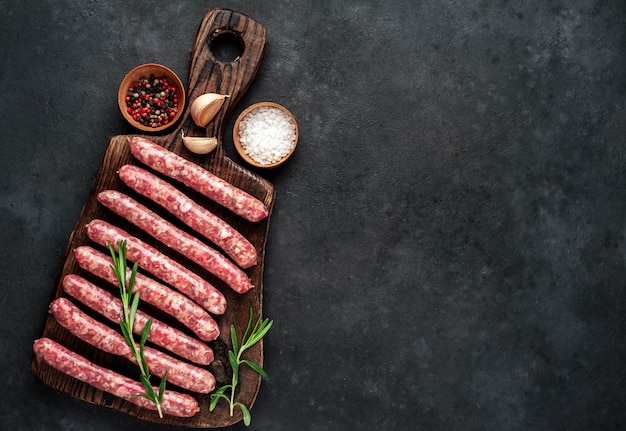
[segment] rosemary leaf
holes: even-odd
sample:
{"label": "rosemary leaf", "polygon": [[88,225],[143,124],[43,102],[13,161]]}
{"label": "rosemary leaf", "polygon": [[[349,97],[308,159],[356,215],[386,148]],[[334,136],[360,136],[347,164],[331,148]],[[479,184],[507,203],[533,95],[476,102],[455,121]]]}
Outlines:
{"label": "rosemary leaf", "polygon": [[267,373],[257,364],[248,360],[243,359],[245,360],[241,360],[241,363],[247,365],[260,375],[264,377],[267,377]]}
{"label": "rosemary leaf", "polygon": [[144,345],[148,339],[152,323],[152,319],[148,319],[143,328],[140,343],[142,345]]}
{"label": "rosemary leaf", "polygon": [[267,319],[259,326],[255,327],[255,329],[246,343],[246,348],[248,348],[255,344],[262,339],[272,326],[273,322]]}
{"label": "rosemary leaf", "polygon": [[159,392],[157,397],[158,399],[159,404],[161,404],[165,390],[167,378],[168,370],[166,370],[161,380],[159,387]]}
{"label": "rosemary leaf", "polygon": [[235,354],[239,353],[238,352],[239,347],[238,346],[237,336],[235,327],[231,324],[230,328],[231,332],[231,335],[232,349]]}
{"label": "rosemary leaf", "polygon": [[229,351],[228,353],[230,365],[231,365],[233,377],[232,378],[232,385],[235,386],[238,384],[238,379],[239,371],[238,373],[239,368],[239,364],[237,358],[233,352]]}
{"label": "rosemary leaf", "polygon": [[140,297],[139,292],[136,292],[133,296],[133,300],[130,308],[129,319],[129,325],[131,329],[134,325],[134,322],[135,318],[138,307]]}
{"label": "rosemary leaf", "polygon": [[246,329],[242,337],[242,345],[245,344],[245,340],[247,340],[249,332],[250,331],[253,319],[253,311],[251,307],[249,314],[249,317]]}
{"label": "rosemary leaf", "polygon": [[124,338],[129,346],[132,344],[132,340],[131,335],[130,335],[126,325],[124,322],[120,322],[120,326],[122,334]]}
{"label": "rosemary leaf", "polygon": [[243,421],[246,426],[249,426],[251,422],[251,416],[249,410],[243,403],[238,402],[234,404],[239,407],[242,411]]}
{"label": "rosemary leaf", "polygon": [[146,374],[141,374],[140,377],[142,385],[143,383],[144,388],[146,391],[147,398],[153,401],[155,401],[157,397],[157,396],[149,380],[149,376],[144,375]]}

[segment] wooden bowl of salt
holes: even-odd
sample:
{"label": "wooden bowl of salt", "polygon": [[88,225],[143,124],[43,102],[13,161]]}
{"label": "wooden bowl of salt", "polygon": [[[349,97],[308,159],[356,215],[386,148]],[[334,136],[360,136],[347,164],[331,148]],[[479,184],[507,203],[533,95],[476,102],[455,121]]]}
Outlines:
{"label": "wooden bowl of salt", "polygon": [[273,168],[284,164],[294,152],[298,141],[298,127],[294,116],[284,107],[274,102],[259,102],[248,107],[241,113],[234,124],[233,139],[236,150],[243,160],[252,166],[259,168]]}

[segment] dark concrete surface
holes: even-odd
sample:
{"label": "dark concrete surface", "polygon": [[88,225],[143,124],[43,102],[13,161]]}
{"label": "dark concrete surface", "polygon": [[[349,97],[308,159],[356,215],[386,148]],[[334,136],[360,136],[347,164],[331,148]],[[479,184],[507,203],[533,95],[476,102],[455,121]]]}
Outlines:
{"label": "dark concrete surface", "polygon": [[[300,146],[285,167],[261,174],[276,185],[277,199],[267,247],[264,308],[276,324],[265,341],[267,373],[252,413],[253,430],[626,430],[626,244],[624,223],[626,216],[626,113],[626,3],[622,1],[311,1],[51,1],[4,1],[0,1],[1,183],[0,428],[4,430],[173,430],[80,401],[50,389],[29,373],[32,343],[38,336],[69,235],[83,206],[110,136],[134,132],[122,119],[116,105],[116,88],[126,72],[142,62],[160,62],[186,77],[189,54],[200,19],[208,8],[220,5],[247,14],[268,27],[269,42],[262,68],[238,110],[259,100],[274,100],[290,108],[300,122]],[[230,138],[231,120],[224,147],[236,159]]]}

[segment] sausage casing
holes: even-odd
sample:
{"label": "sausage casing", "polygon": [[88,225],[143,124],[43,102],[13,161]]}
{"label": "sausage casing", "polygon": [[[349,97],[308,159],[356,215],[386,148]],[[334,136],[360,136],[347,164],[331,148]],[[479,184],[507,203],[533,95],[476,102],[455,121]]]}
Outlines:
{"label": "sausage casing", "polygon": [[[187,297],[137,272],[133,291],[139,291],[141,300],[151,304],[169,314],[191,330],[204,341],[213,341],[219,334],[219,327],[207,311]],[[74,255],[78,264],[84,269],[114,285],[118,286],[118,281],[112,267],[113,261],[110,257],[88,246],[79,246],[74,251]],[[127,269],[127,275],[130,279],[131,270]]]}
{"label": "sausage casing", "polygon": [[[49,305],[50,313],[55,317],[56,321],[74,335],[91,345],[108,353],[125,357],[133,363],[137,363],[131,349],[121,334],[108,326],[87,315],[66,298],[58,298]],[[167,372],[167,381],[182,388],[199,393],[210,393],[215,387],[215,378],[211,373],[204,369],[183,362],[145,345],[144,352],[145,359],[151,373],[161,377]]]}
{"label": "sausage casing", "polygon": [[263,203],[246,192],[207,171],[198,165],[164,148],[152,141],[139,136],[132,136],[129,141],[129,147],[131,154],[143,163],[155,170],[188,186],[249,221],[256,222],[266,218],[269,213],[268,208]]}
{"label": "sausage casing", "polygon": [[[134,333],[138,335],[142,333],[143,328],[148,320],[153,319],[148,340],[155,344],[197,364],[206,365],[210,364],[214,358],[214,354],[211,348],[202,342],[148,315],[140,310],[137,310],[133,329]],[[68,274],[63,279],[62,284],[65,292],[90,308],[113,322],[119,322],[122,318],[122,303],[120,299],[76,274]]]}
{"label": "sausage casing", "polygon": [[113,190],[104,190],[97,195],[98,201],[111,210],[129,221],[159,241],[193,261],[223,281],[236,292],[244,293],[252,288],[252,283],[243,270],[221,254],[193,236],[181,230],[132,198],[120,192]]}
{"label": "sausage casing", "polygon": [[167,182],[139,167],[131,165],[125,165],[120,168],[118,173],[123,182],[137,192],[160,205],[194,230],[202,235],[218,246],[242,268],[248,268],[257,263],[257,252],[253,245],[239,232],[233,227],[217,216],[198,204],[186,195]]}
{"label": "sausage casing", "polygon": [[112,245],[117,252],[117,241],[126,240],[126,255],[129,260],[138,263],[139,267],[152,274],[175,288],[192,299],[208,311],[214,314],[224,314],[226,307],[226,300],[223,294],[207,281],[149,245],[125,231],[104,221],[96,219],[87,224],[86,229],[90,239],[103,246]]}
{"label": "sausage casing", "polygon": [[[36,355],[50,366],[72,377],[82,381],[101,390],[112,394],[147,409],[156,410],[154,403],[142,397],[135,397],[136,394],[146,391],[140,383],[93,363],[49,338],[41,338],[34,341],[33,349]],[[163,413],[174,416],[185,417],[192,417],[200,410],[198,402],[191,396],[166,389],[161,404]]]}

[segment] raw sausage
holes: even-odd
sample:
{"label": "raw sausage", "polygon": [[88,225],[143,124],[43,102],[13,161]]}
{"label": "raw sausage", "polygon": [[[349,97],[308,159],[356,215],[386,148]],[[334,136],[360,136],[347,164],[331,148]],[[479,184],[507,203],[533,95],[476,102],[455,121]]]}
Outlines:
{"label": "raw sausage", "polygon": [[[219,334],[219,326],[205,310],[185,296],[141,274],[137,273],[134,286],[140,293],[141,300],[151,304],[174,317],[205,341],[213,341]],[[79,265],[84,269],[114,285],[118,286],[118,281],[114,272],[111,267],[113,262],[110,257],[88,246],[79,246],[74,251],[74,255]],[[131,270],[127,269],[127,276],[130,277]]]}
{"label": "raw sausage", "polygon": [[174,287],[184,294],[188,296],[208,311],[215,314],[224,314],[226,307],[226,300],[223,294],[208,282],[199,276],[144,242],[123,230],[104,221],[96,219],[87,224],[86,228],[89,238],[99,244],[106,247],[111,244],[117,252],[117,242],[126,239],[126,255],[129,260],[138,263],[139,267],[150,273]]}
{"label": "raw sausage", "polygon": [[181,230],[155,213],[131,198],[119,192],[112,190],[107,190],[97,194],[97,200],[117,214],[125,218],[158,240],[201,266],[222,280],[238,293],[243,293],[252,288],[252,283],[245,273],[232,262],[215,250],[191,235]]}
{"label": "raw sausage", "polygon": [[180,182],[197,191],[249,221],[256,222],[266,218],[269,214],[268,208],[259,200],[242,190],[193,163],[149,140],[135,135],[129,139],[129,147],[131,154],[144,164],[161,173]]}
{"label": "raw sausage", "polygon": [[119,175],[123,182],[137,192],[160,205],[190,227],[214,243],[224,251],[242,268],[247,268],[255,264],[257,259],[257,252],[253,245],[239,232],[220,218],[204,208],[167,182],[141,168],[131,165],[124,165],[119,170]]}
{"label": "raw sausage", "polygon": [[[131,349],[122,335],[111,328],[87,315],[66,298],[58,298],[51,303],[49,308],[50,312],[55,318],[58,323],[79,338],[95,347],[108,353],[125,357],[133,363],[137,363]],[[144,355],[151,374],[161,377],[167,372],[167,381],[182,388],[199,393],[210,393],[215,387],[215,377],[206,370],[183,362],[152,348],[144,346]]]}
{"label": "raw sausage", "polygon": [[97,195],[98,201],[117,214],[125,218],[158,240],[201,266],[222,280],[238,293],[243,293],[252,288],[252,283],[245,273],[232,262],[221,254],[191,235],[183,231],[159,216],[155,213],[128,196],[114,190],[105,190]]}
{"label": "raw sausage", "polygon": [[[137,394],[146,392],[141,384],[117,373],[97,365],[83,357],[48,338],[35,339],[33,349],[36,355],[50,366],[72,377],[82,381],[105,392],[110,393],[127,401],[148,409],[156,410],[154,403],[142,397],[133,397]],[[191,417],[197,413],[200,409],[197,401],[189,395],[169,390],[166,390],[161,403],[163,413],[174,416]]]}
{"label": "raw sausage", "polygon": [[[174,317],[204,340],[209,341],[216,339],[219,334],[219,327],[210,315],[201,307],[185,296],[137,272],[133,291],[140,291],[141,300],[151,304]],[[111,267],[113,262],[110,257],[88,246],[79,246],[74,251],[75,258],[79,265],[84,269],[114,285],[118,286],[118,281],[114,272]],[[131,270],[127,269],[127,277],[130,277]]]}
{"label": "raw sausage", "polygon": [[[152,318],[152,323],[148,340],[153,343],[197,364],[208,365],[213,361],[214,355],[211,348],[197,339],[191,337],[159,320],[153,318],[140,310],[137,310],[133,330],[135,334],[140,335],[147,321]],[[122,303],[120,299],[83,278],[75,274],[68,274],[63,279],[62,284],[65,292],[95,311],[117,324],[122,318]]]}

